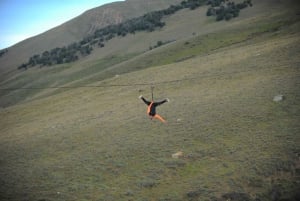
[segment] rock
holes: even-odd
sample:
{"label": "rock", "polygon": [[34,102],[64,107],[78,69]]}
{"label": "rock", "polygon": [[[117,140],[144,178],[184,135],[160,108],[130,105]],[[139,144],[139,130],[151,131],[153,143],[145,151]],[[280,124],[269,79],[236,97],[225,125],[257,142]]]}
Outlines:
{"label": "rock", "polygon": [[178,159],[177,158],[183,157],[183,153],[184,152],[180,151],[179,152],[172,154],[172,158]]}
{"label": "rock", "polygon": [[275,102],[279,102],[283,100],[284,100],[284,96],[282,95],[276,95],[275,97],[274,95],[273,101]]}

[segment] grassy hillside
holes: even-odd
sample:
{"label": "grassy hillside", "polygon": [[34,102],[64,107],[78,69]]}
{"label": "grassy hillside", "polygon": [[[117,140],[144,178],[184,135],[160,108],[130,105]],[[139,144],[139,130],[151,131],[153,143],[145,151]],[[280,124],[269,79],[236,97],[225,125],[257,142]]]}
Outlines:
{"label": "grassy hillside", "polygon": [[[300,112],[299,75],[299,41],[300,26],[297,3],[294,8],[286,7],[276,1],[267,1],[274,7],[268,11],[270,4],[254,1],[253,16],[250,11],[231,23],[208,21],[200,22],[207,25],[193,31],[189,37],[184,37],[183,30],[177,36],[176,41],[150,51],[142,52],[143,47],[149,47],[149,41],[165,40],[168,30],[180,30],[172,23],[187,13],[183,12],[169,19],[167,29],[148,35],[144,33],[134,36],[148,41],[133,47],[127,46],[128,52],[121,51],[125,48],[121,46],[113,50],[108,48],[108,54],[97,57],[100,51],[80,62],[51,68],[33,69],[20,73],[2,82],[3,87],[42,87],[36,90],[1,91],[1,104],[8,107],[0,109],[0,200],[62,200],[122,200],[149,201],[210,200],[219,201],[232,200],[255,201],[299,200],[300,136],[299,116]],[[137,97],[142,93],[148,100],[151,96],[150,85],[154,84],[154,99],[158,100],[168,97],[171,101],[158,108],[158,113],[167,120],[167,125],[155,120],[150,121],[145,112],[147,107]],[[112,41],[111,44],[127,44],[135,40],[129,37]],[[273,97],[280,94],[284,95],[284,101],[274,102]],[[177,151],[183,151],[183,156],[177,159],[171,157]],[[75,88],[55,88],[55,86],[73,87]],[[96,87],[77,87],[87,85]]]}
{"label": "grassy hillside", "polygon": [[[34,88],[70,86],[80,86],[120,74],[153,66],[168,64],[181,61],[199,55],[206,54],[223,47],[252,39],[258,35],[273,31],[277,29],[283,29],[285,24],[293,24],[297,19],[296,15],[291,16],[288,9],[284,9],[279,12],[270,10],[271,16],[266,12],[260,11],[257,16],[249,18],[249,13],[242,13],[239,19],[229,22],[220,22],[216,23],[212,17],[210,18],[205,17],[207,7],[202,7],[193,11],[186,9],[164,19],[167,26],[160,30],[155,32],[142,32],[124,37],[115,38],[107,43],[105,48],[95,49],[93,54],[75,63],[69,64],[58,65],[54,67],[44,67],[41,69],[32,69],[25,71],[20,70],[8,79],[4,73],[1,84],[2,88]],[[0,105],[7,106],[38,96],[41,90],[29,91],[22,91],[0,91]],[[172,42],[160,48],[149,51],[149,48],[154,46],[158,41],[167,42]],[[275,4],[270,4],[261,6],[268,9],[271,5],[278,9],[287,5]],[[255,13],[261,7],[258,3],[258,7],[248,9]],[[267,16],[267,20],[261,20]],[[289,16],[281,19],[284,15]],[[239,36],[235,32],[240,32]]]}
{"label": "grassy hillside", "polygon": [[104,5],[87,11],[81,15],[63,24],[43,33],[23,41],[9,48],[7,54],[0,58],[0,71],[2,75],[5,72],[10,72],[23,63],[28,61],[28,58],[36,54],[40,54],[45,51],[53,49],[53,48],[66,46],[74,42],[78,42],[88,35],[93,33],[95,30],[113,23],[119,23],[125,20],[140,16],[148,12],[155,10],[163,9],[168,7],[172,4],[177,4],[182,0],[154,0],[150,1],[140,0],[127,0]]}

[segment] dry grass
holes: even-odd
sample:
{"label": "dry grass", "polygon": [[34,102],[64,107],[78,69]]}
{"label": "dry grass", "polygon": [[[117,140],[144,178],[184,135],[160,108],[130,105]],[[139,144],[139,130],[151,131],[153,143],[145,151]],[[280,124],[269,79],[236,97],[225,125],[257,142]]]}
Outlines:
{"label": "dry grass", "polygon": [[[299,108],[298,102],[300,97],[297,93],[299,71],[292,66],[298,61],[283,60],[275,66],[266,64],[265,60],[281,56],[267,50],[278,49],[283,55],[285,50],[292,48],[296,38],[290,38],[287,43],[284,39],[261,44],[251,45],[220,52],[209,56],[198,57],[188,61],[159,68],[153,68],[125,75],[107,82],[118,83],[127,83],[149,79],[149,75],[160,73],[153,81],[173,80],[175,72],[179,73],[177,77],[194,78],[177,83],[156,86],[154,95],[158,98],[169,97],[171,102],[160,107],[158,112],[168,120],[167,126],[155,121],[151,122],[144,113],[145,107],[137,98],[139,90],[143,90],[144,94],[150,96],[148,87],[139,88],[131,87],[102,89],[74,90],[1,111],[1,135],[2,170],[3,190],[7,199],[17,198],[56,200],[121,200],[134,199],[141,200],[151,198],[155,200],[163,199],[181,200],[193,195],[209,200],[214,196],[218,197],[227,192],[235,191],[248,193],[253,198],[257,196],[262,199],[272,185],[271,181],[276,182],[295,179],[291,168],[296,168],[297,161],[296,157],[299,127],[297,123]],[[233,59],[228,63],[217,60],[221,56],[236,55],[240,53],[243,48],[244,59]],[[272,96],[282,92],[287,98],[283,103],[272,103]],[[172,154],[182,149],[186,157],[176,160],[172,159]],[[260,55],[255,57],[253,51],[260,49]],[[183,65],[187,71],[180,72]],[[204,70],[207,76],[201,78]],[[200,79],[193,79],[199,74]],[[236,73],[225,73],[232,71]]]}
{"label": "dry grass", "polygon": [[[299,116],[300,112],[299,79],[299,22],[281,29],[256,35],[242,42],[219,47],[217,43],[208,43],[210,47],[217,45],[217,49],[204,53],[200,53],[191,58],[178,62],[148,67],[138,71],[130,72],[94,83],[96,85],[104,84],[152,83],[167,82],[155,85],[154,95],[156,100],[168,97],[172,101],[157,108],[159,113],[168,120],[167,126],[155,120],[150,121],[145,113],[146,107],[137,97],[142,94],[150,99],[150,86],[137,86],[98,88],[82,88],[65,91],[51,95],[44,96],[0,110],[0,200],[135,200],[139,201],[152,200],[224,200],[226,196],[234,195],[253,200],[257,198],[263,201],[272,200],[276,194],[283,198],[292,199],[299,188]],[[285,97],[283,102],[276,103],[272,101],[273,97],[282,93]],[[171,155],[179,151],[183,151],[183,157],[174,160]],[[179,54],[172,46],[161,48]],[[199,38],[195,37],[189,44],[196,44]],[[197,45],[189,50],[195,55]],[[235,32],[240,40],[244,37]],[[160,55],[165,58],[168,51]],[[138,59],[129,62],[138,63]],[[67,65],[64,70],[68,72]]]}
{"label": "dry grass", "polygon": [[89,10],[81,15],[61,25],[36,36],[23,41],[10,48],[6,56],[0,59],[0,68],[1,74],[15,70],[20,64],[27,62],[29,58],[35,54],[40,54],[44,51],[53,49],[53,48],[66,46],[74,42],[77,42],[95,31],[95,29],[104,27],[112,23],[118,23],[124,20],[143,15],[145,13],[152,11],[166,8],[172,4],[176,4],[182,0],[167,0],[163,1],[159,0],[152,0],[151,3],[144,0],[140,0],[138,1],[130,1],[114,3]]}

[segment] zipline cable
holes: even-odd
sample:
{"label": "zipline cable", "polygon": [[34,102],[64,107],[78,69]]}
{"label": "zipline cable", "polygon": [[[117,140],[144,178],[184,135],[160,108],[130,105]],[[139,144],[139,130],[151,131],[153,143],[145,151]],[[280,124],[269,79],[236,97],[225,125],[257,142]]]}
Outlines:
{"label": "zipline cable", "polygon": [[[261,69],[253,68],[255,69],[244,70],[226,73],[219,72],[222,74],[211,74],[201,75],[194,77],[185,78],[172,80],[156,82],[146,83],[138,83],[118,84],[112,84],[92,85],[71,86],[60,86],[54,87],[56,86],[50,87],[30,87],[10,88],[1,88],[1,84],[0,87],[0,91],[6,91],[27,90],[33,90],[52,89],[67,89],[88,88],[100,88],[121,87],[142,86],[151,86],[152,98],[153,100],[153,93],[154,85],[158,85],[176,83],[184,81],[188,81],[198,79],[209,78],[213,78],[222,77],[228,75],[232,75],[242,73],[246,73],[255,71],[256,72],[259,70],[263,70],[265,69]],[[281,67],[286,65],[280,65],[278,66],[272,66],[275,67]],[[296,63],[291,63],[294,64],[299,64],[299,62],[294,62]]]}
{"label": "zipline cable", "polygon": [[154,100],[153,93],[154,87],[152,84],[151,88],[152,100],[153,102]]}
{"label": "zipline cable", "polygon": [[[32,90],[51,89],[67,89],[86,88],[102,88],[117,87],[121,87],[140,86],[151,86],[152,91],[153,93],[154,84],[152,83],[132,83],[128,84],[112,84],[94,85],[88,85],[74,86],[70,86],[44,87],[29,87],[11,88],[0,88],[0,91],[8,91],[25,90]],[[166,81],[156,82],[155,85],[165,84],[169,83],[180,82],[180,81],[196,79],[197,78],[184,78],[186,79],[181,79]]]}

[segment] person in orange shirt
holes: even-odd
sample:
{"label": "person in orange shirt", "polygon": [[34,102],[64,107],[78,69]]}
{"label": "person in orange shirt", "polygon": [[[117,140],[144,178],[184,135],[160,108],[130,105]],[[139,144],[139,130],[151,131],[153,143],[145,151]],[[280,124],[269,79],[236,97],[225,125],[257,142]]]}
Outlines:
{"label": "person in orange shirt", "polygon": [[168,98],[162,101],[158,102],[151,101],[147,101],[141,94],[139,97],[141,99],[142,99],[145,104],[148,105],[147,112],[147,113],[150,117],[152,121],[153,118],[155,118],[159,120],[164,123],[166,123],[166,120],[161,117],[161,116],[156,113],[156,107],[166,102],[169,102],[169,99]]}

